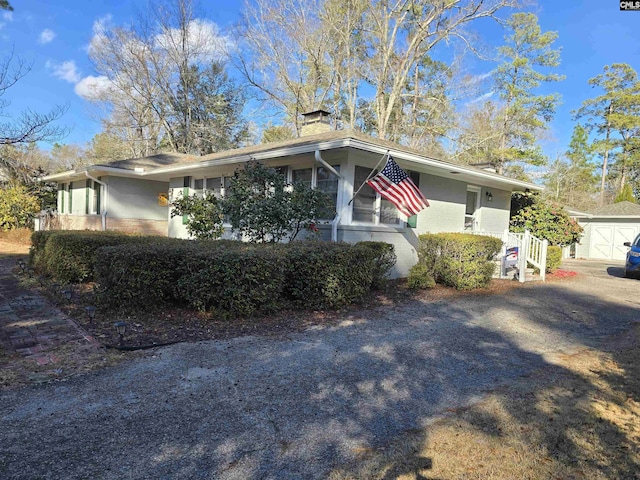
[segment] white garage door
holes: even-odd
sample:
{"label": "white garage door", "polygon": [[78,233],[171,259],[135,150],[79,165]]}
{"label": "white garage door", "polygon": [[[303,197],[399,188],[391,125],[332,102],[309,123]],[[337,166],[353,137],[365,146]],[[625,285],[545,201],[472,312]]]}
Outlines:
{"label": "white garage door", "polygon": [[595,225],[595,223],[592,228],[590,258],[603,259],[624,260],[628,249],[624,245],[625,242],[632,242],[638,232],[638,227],[626,225],[608,224]]}

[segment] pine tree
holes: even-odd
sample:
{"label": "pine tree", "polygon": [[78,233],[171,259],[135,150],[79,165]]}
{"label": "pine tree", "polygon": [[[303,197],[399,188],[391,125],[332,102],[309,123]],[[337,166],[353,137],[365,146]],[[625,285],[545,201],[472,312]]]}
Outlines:
{"label": "pine tree", "polygon": [[550,71],[560,64],[560,50],[551,48],[557,37],[557,32],[542,32],[536,15],[532,13],[517,13],[512,15],[507,24],[512,33],[506,39],[506,45],[499,48],[499,55],[506,60],[499,66],[495,75],[495,86],[502,103],[502,127],[500,147],[497,157],[497,171],[503,173],[507,164],[516,162],[535,165],[543,165],[545,159],[537,143],[541,131],[546,130],[547,124],[554,116],[556,107],[560,100],[559,94],[535,94],[536,89],[544,83],[560,81],[565,77]]}
{"label": "pine tree", "polygon": [[613,177],[614,183],[613,191],[620,191],[627,183],[628,179],[636,178],[640,162],[640,84],[635,71],[629,64],[614,64],[605,67],[603,73],[589,80],[589,84],[604,91],[601,95],[584,101],[582,107],[574,113],[576,118],[585,118],[588,131],[596,136],[593,144],[596,151],[602,158],[602,170],[600,190],[600,204],[604,203],[607,179]]}

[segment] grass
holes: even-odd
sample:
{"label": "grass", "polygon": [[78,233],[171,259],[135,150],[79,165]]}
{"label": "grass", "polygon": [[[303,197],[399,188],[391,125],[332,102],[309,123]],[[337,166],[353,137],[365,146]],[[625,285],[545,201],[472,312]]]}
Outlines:
{"label": "grass", "polygon": [[23,229],[5,230],[0,230],[0,242],[10,243],[10,244],[30,246],[31,242],[31,238],[32,230],[24,228]]}
{"label": "grass", "polygon": [[519,479],[579,479],[592,480],[640,478],[640,325],[633,331],[613,340],[606,352],[587,349],[576,355],[561,358],[558,366],[537,372],[515,384],[493,392],[471,407],[452,410],[426,428],[409,431],[380,450],[363,451],[358,463],[334,470],[331,480],[340,480],[365,478],[373,480],[394,479],[410,480],[431,479],[487,479],[496,480]]}

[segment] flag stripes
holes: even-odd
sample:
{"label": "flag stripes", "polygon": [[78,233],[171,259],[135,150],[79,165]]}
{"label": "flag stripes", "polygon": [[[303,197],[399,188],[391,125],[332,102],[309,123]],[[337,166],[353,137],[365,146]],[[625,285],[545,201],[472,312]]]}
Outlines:
{"label": "flag stripes", "polygon": [[381,171],[367,182],[371,187],[383,197],[392,202],[398,209],[403,214],[408,217],[416,214],[430,205],[426,198],[404,170],[401,169],[393,159],[389,157],[385,166]]}

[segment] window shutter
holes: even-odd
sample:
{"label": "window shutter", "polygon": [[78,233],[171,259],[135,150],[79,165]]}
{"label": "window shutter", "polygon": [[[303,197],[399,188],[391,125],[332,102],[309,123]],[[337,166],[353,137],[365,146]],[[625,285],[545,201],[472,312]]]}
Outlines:
{"label": "window shutter", "polygon": [[92,181],[88,179],[86,180],[85,189],[85,213],[87,216],[90,212],[90,190]]}
{"label": "window shutter", "polygon": [[73,183],[75,182],[70,182],[68,188],[69,188],[68,192],[69,212],[67,213],[72,214],[73,212]]}
{"label": "window shutter", "polygon": [[[420,186],[419,184],[420,182],[420,173],[418,172],[410,171],[408,172],[409,176],[419,190]],[[413,215],[407,218],[407,226],[411,228],[417,228],[417,215]]]}
{"label": "window shutter", "polygon": [[[186,176],[184,177],[183,188],[183,198],[187,198],[189,195],[189,189],[191,180],[191,176]],[[183,225],[187,225],[189,221],[189,219],[188,215],[183,215],[182,218],[182,223]]]}

